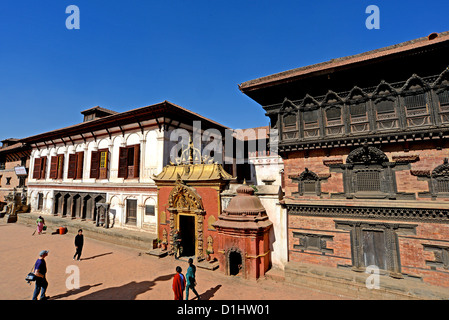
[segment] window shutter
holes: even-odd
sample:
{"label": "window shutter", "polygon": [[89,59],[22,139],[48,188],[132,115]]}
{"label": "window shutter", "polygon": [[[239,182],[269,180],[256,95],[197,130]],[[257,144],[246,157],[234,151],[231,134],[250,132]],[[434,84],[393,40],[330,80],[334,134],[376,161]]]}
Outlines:
{"label": "window shutter", "polygon": [[140,145],[135,145],[133,149],[134,149],[134,170],[133,169],[134,174],[133,176],[134,178],[138,178],[139,177],[140,159]]}
{"label": "window shutter", "polygon": [[99,164],[100,158],[99,160],[100,154],[100,152],[98,151],[92,151],[91,162],[90,174],[90,178],[94,178],[98,179],[99,177]]}
{"label": "window shutter", "polygon": [[75,179],[82,179],[83,173],[84,154],[84,153],[85,152],[80,152],[76,153],[77,164],[76,165],[76,172]]}
{"label": "window shutter", "polygon": [[64,156],[63,154],[58,156],[58,176],[57,174],[58,179],[63,179],[64,165]]}
{"label": "window shutter", "polygon": [[43,157],[45,158],[42,158],[41,164],[41,168],[40,179],[45,179],[46,177],[46,167],[47,157]]}
{"label": "window shutter", "polygon": [[41,170],[41,166],[42,158],[35,158],[34,165],[33,175],[33,179],[40,179]]}
{"label": "window shutter", "polygon": [[99,178],[102,179],[107,179],[108,175],[109,154],[109,151],[107,150],[103,150],[99,152],[100,156],[99,173]]}
{"label": "window shutter", "polygon": [[58,169],[58,156],[53,156],[51,157],[50,168],[50,176],[48,176],[52,179],[57,179]]}
{"label": "window shutter", "polygon": [[77,154],[69,154],[69,158],[68,169],[67,178],[70,179],[75,179],[76,175],[77,163]]}
{"label": "window shutter", "polygon": [[128,158],[128,151],[126,147],[121,147],[119,151],[119,162],[118,177],[121,178],[127,178],[127,174],[128,168],[127,170]]}

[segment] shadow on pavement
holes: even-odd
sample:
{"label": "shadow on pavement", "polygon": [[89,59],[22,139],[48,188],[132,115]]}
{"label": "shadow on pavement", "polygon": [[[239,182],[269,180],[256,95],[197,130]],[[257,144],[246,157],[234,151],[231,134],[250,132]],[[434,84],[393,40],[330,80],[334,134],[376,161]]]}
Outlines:
{"label": "shadow on pavement", "polygon": [[92,285],[88,285],[80,287],[79,289],[75,289],[67,291],[66,293],[50,297],[50,300],[55,300],[64,298],[68,297],[72,295],[78,294],[86,291],[94,287],[101,285],[103,283],[97,283],[99,284]]}
{"label": "shadow on pavement", "polygon": [[85,258],[81,258],[81,261],[95,259],[95,258],[111,254],[113,254],[113,252],[107,252],[109,253],[105,253],[89,257]]}
{"label": "shadow on pavement", "polygon": [[146,292],[152,289],[153,286],[159,281],[167,281],[173,278],[175,274],[170,274],[168,275],[160,276],[151,281],[147,281],[137,282],[133,281],[127,284],[118,287],[114,287],[101,290],[81,297],[76,300],[135,300],[138,295]]}
{"label": "shadow on pavement", "polygon": [[214,287],[209,289],[203,293],[201,295],[200,293],[201,300],[210,300],[221,287],[223,285],[218,285]]}

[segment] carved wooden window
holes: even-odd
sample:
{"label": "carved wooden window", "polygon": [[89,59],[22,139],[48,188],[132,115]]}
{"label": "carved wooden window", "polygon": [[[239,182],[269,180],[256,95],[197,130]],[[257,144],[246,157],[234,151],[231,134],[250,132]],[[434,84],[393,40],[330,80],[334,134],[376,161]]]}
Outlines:
{"label": "carved wooden window", "polygon": [[449,196],[449,162],[447,158],[445,158],[443,164],[438,166],[432,171],[430,183],[431,191],[434,197],[443,196]]}
{"label": "carved wooden window", "polygon": [[439,107],[440,115],[442,123],[449,123],[449,89],[445,88],[446,89],[443,89],[437,93],[439,102]]}
{"label": "carved wooden window", "polygon": [[376,103],[376,107],[377,117],[378,120],[381,120],[389,118],[397,116],[396,115],[396,114],[394,106],[394,101],[388,100],[381,100]]}
{"label": "carved wooden window", "polygon": [[430,119],[426,97],[426,95],[423,91],[422,93],[408,95],[404,97],[404,102],[406,111],[407,121],[407,126],[419,126],[426,125],[430,124]]}
{"label": "carved wooden window", "polygon": [[449,180],[437,180],[437,188],[439,193],[449,193]]}
{"label": "carved wooden window", "polygon": [[357,172],[356,173],[356,182],[355,184],[357,193],[358,192],[381,192],[381,174],[380,170],[361,170]]}
{"label": "carved wooden window", "polygon": [[354,271],[364,272],[368,266],[375,266],[387,273],[393,277],[402,277],[401,270],[399,246],[398,235],[409,235],[416,234],[416,225],[402,224],[394,224],[382,222],[348,221],[335,221],[336,224],[335,229],[341,229],[350,231],[352,266]]}
{"label": "carved wooden window", "polygon": [[375,107],[377,123],[378,130],[386,130],[396,128],[398,127],[398,123],[397,116],[395,108],[395,101],[390,99],[382,99],[374,103]]}
{"label": "carved wooden window", "polygon": [[344,169],[343,173],[345,194],[347,198],[370,198],[374,199],[379,198],[395,198],[396,194],[396,183],[393,170],[387,156],[380,149],[366,145],[352,151],[348,156],[346,160],[346,165],[341,165]]}
{"label": "carved wooden window", "polygon": [[335,135],[342,134],[343,132],[342,110],[341,106],[333,106],[328,108],[325,112],[326,116],[326,134],[329,135]]}
{"label": "carved wooden window", "polygon": [[318,110],[312,110],[308,111],[304,111],[303,113],[303,117],[305,126],[305,129],[318,127]]}
{"label": "carved wooden window", "polygon": [[293,238],[299,238],[299,243],[293,245],[293,248],[301,250],[303,252],[308,250],[311,251],[315,251],[319,252],[323,254],[330,253],[332,254],[335,250],[327,248],[327,241],[333,241],[333,236],[330,236],[318,234],[312,234],[297,232],[293,231]]}
{"label": "carved wooden window", "polygon": [[352,133],[356,133],[369,131],[369,123],[368,119],[367,112],[366,102],[360,102],[349,105],[350,122],[351,124],[350,129]]}
{"label": "carved wooden window", "polygon": [[426,265],[430,266],[434,271],[437,268],[442,268],[448,271],[449,267],[449,247],[445,246],[427,244],[423,244],[424,250],[425,251],[430,251],[434,253],[435,259],[432,261],[426,260]]}
{"label": "carved wooden window", "polygon": [[341,107],[339,106],[334,106],[336,107],[331,107],[326,110],[326,114],[327,124],[328,126],[335,125],[340,125],[342,122],[342,116]]}
{"label": "carved wooden window", "polygon": [[294,114],[287,114],[283,116],[283,128],[282,126],[283,134],[283,139],[294,139],[298,137],[298,127],[297,116]]}
{"label": "carved wooden window", "polygon": [[319,196],[321,195],[321,188],[320,177],[315,173],[311,171],[307,168],[300,174],[298,175],[289,176],[292,180],[294,182],[298,183],[298,192],[293,192],[292,195],[297,195],[302,196],[306,195]]}
{"label": "carved wooden window", "polygon": [[313,181],[303,181],[303,187],[304,193],[316,193],[316,181],[312,180]]}
{"label": "carved wooden window", "polygon": [[366,267],[374,265],[375,266],[382,270],[387,270],[387,257],[385,239],[385,231],[369,230],[362,230],[362,251],[364,266]]}
{"label": "carved wooden window", "polygon": [[319,115],[319,111],[317,108],[316,110],[312,110],[304,111],[302,115],[303,116],[303,120],[304,136],[306,138],[319,136],[319,121],[318,119]]}

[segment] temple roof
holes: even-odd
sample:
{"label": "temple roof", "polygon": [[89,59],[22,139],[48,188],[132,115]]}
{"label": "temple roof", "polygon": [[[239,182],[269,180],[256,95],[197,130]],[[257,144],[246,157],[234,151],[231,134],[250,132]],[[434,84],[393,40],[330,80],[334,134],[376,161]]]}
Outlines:
{"label": "temple roof", "polygon": [[224,209],[218,220],[213,225],[216,229],[227,230],[266,230],[272,226],[272,224],[267,215],[266,210],[258,197],[254,195],[254,189],[251,187],[245,184],[237,188],[237,195],[232,198],[226,209]]}
{"label": "temple roof", "polygon": [[194,182],[203,181],[228,181],[234,179],[230,174],[226,172],[220,164],[214,163],[208,164],[190,164],[172,165],[168,165],[163,168],[162,172],[152,178],[157,182],[172,182],[180,180],[182,181],[189,182],[196,181]]}
{"label": "temple roof", "polygon": [[391,55],[404,53],[416,49],[422,49],[440,43],[449,42],[449,31],[448,32],[434,33],[426,37],[422,37],[417,39],[404,42],[390,46],[350,56],[333,59],[327,61],[274,74],[247,81],[239,85],[239,88],[243,93],[263,87],[276,85],[287,82],[312,74],[342,67],[348,65],[354,64],[386,57]]}

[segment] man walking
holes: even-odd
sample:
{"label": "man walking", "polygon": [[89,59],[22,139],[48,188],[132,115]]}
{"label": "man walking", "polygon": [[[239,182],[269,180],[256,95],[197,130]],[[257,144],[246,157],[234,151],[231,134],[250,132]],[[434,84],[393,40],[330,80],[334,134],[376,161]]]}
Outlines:
{"label": "man walking", "polygon": [[78,233],[75,238],[75,245],[76,251],[73,259],[74,261],[77,256],[77,260],[80,261],[80,257],[82,252],[84,241],[83,232],[81,228],[80,230],[79,228]]}
{"label": "man walking", "polygon": [[48,256],[48,250],[42,250],[39,255],[39,257],[37,260],[35,264],[34,271],[35,277],[36,275],[35,288],[32,300],[37,300],[37,296],[41,293],[40,296],[40,300],[47,300],[49,297],[45,295],[48,285],[48,283],[46,279],[47,268],[46,264],[45,257]]}
{"label": "man walking", "polygon": [[186,300],[188,300],[189,294],[189,289],[191,289],[196,296],[198,300],[200,300],[200,296],[196,290],[195,288],[196,284],[196,267],[193,263],[193,259],[191,258],[190,257],[188,261],[189,265],[186,275]]}

